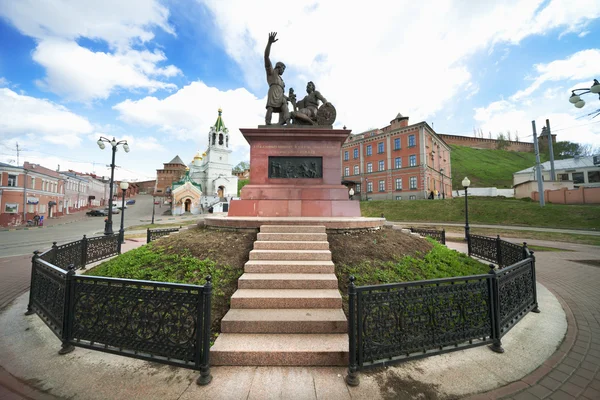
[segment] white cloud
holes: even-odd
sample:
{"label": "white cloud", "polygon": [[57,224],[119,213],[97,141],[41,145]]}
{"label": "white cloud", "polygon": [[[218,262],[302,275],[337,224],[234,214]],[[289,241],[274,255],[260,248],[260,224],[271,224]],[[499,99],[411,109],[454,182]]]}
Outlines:
{"label": "white cloud", "polygon": [[0,77],[0,87],[8,86],[9,85],[9,81],[5,78],[4,77]]}
{"label": "white cloud", "polygon": [[180,141],[189,140],[195,141],[199,149],[203,149],[207,146],[209,128],[215,123],[217,117],[217,110],[220,106],[223,110],[222,118],[231,135],[231,145],[234,150],[247,150],[247,143],[239,131],[240,127],[255,127],[264,121],[265,99],[258,99],[245,89],[228,90],[224,92],[198,81],[186,86],[162,100],[149,96],[136,101],[127,100],[112,107],[120,113],[120,119],[131,124],[138,124],[148,127],[156,127],[168,134],[173,138]]}
{"label": "white cloud", "polygon": [[91,133],[93,128],[89,121],[85,118],[72,112],[63,106],[51,102],[47,100],[18,94],[7,88],[0,88],[0,138],[5,140],[27,135],[38,140],[70,147],[78,145],[81,141],[80,136]]}
{"label": "white cloud", "polygon": [[[153,52],[136,49],[154,38],[153,29],[159,28],[174,35],[174,29],[168,24],[169,10],[156,0],[105,0],[100,2],[92,0],[58,0],[54,2],[27,0],[15,2],[11,0],[0,0],[0,15],[6,18],[24,34],[36,38],[38,42],[32,58],[46,69],[47,76],[38,82],[41,86],[70,100],[88,102],[95,99],[105,99],[117,89],[146,89],[151,92],[160,89],[174,89],[175,85],[158,80],[170,78],[182,72],[172,64],[161,68],[157,65],[167,60],[163,52],[157,50]],[[110,52],[94,52],[78,44],[76,40],[81,38],[104,41],[108,44]]]}
{"label": "white cloud", "polygon": [[472,75],[466,64],[469,56],[480,50],[493,49],[494,45],[503,43],[516,44],[529,35],[545,34],[554,29],[577,33],[600,14],[600,1],[584,0],[574,3],[561,0],[524,0],[469,2],[456,0],[402,1],[373,0],[367,3],[340,1],[297,1],[278,8],[267,0],[248,2],[243,0],[223,2],[216,0],[197,0],[204,2],[213,13],[225,50],[243,68],[246,80],[251,88],[261,94],[267,91],[262,61],[268,31],[277,31],[280,40],[272,46],[271,61],[284,61],[288,67],[284,76],[288,87],[294,87],[299,94],[308,80],[313,80],[319,89],[337,108],[339,122],[359,131],[368,128],[375,121],[389,121],[399,111],[417,121],[428,118],[444,108],[447,103],[463,93],[472,80]]}
{"label": "white cloud", "polygon": [[181,72],[172,65],[165,68],[159,68],[155,65],[166,58],[159,50],[154,52],[130,50],[124,53],[113,54],[101,52],[93,52],[73,42],[56,39],[41,40],[33,54],[33,59],[46,68],[47,75],[43,80],[38,82],[41,86],[70,100],[87,101],[97,98],[104,99],[108,98],[111,92],[119,88],[130,89],[146,89],[152,92],[158,89],[176,89],[175,85],[149,78],[149,76],[172,76]]}

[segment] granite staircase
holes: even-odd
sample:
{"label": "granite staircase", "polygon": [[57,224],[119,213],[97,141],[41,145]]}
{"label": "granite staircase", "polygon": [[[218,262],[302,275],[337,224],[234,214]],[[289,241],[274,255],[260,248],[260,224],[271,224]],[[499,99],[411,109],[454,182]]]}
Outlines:
{"label": "granite staircase", "polygon": [[238,281],[238,289],[231,298],[231,308],[221,321],[221,333],[211,349],[211,365],[277,365],[302,366],[347,365],[348,355],[347,321],[342,309],[342,301],[324,226],[262,225],[243,274]]}

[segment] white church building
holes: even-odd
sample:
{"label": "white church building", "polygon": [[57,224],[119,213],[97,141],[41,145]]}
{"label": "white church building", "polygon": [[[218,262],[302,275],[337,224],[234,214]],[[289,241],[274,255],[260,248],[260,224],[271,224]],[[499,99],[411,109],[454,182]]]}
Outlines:
{"label": "white church building", "polygon": [[[229,131],[225,126],[222,117],[222,110],[219,108],[217,120],[208,133],[208,147],[205,152],[198,152],[189,166],[189,170],[187,174],[189,180],[199,185],[202,193],[200,199],[191,199],[192,203],[198,207],[187,208],[183,206],[178,207],[176,201],[173,202],[172,215],[180,215],[187,211],[196,214],[202,212],[207,212],[211,206],[215,212],[223,212],[228,210],[228,204],[231,199],[237,196],[238,186],[238,177],[232,174],[233,166],[230,162],[231,149]],[[177,189],[174,184],[173,190]]]}

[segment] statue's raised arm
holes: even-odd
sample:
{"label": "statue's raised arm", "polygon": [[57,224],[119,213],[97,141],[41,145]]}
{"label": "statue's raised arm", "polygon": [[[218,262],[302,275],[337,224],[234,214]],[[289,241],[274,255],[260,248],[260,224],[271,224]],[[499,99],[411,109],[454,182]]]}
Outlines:
{"label": "statue's raised arm", "polygon": [[272,64],[269,57],[270,57],[270,51],[272,43],[273,43],[279,40],[275,38],[277,34],[276,32],[270,32],[268,42],[266,46],[264,55],[265,67],[267,70],[268,75],[272,70],[273,69]]}

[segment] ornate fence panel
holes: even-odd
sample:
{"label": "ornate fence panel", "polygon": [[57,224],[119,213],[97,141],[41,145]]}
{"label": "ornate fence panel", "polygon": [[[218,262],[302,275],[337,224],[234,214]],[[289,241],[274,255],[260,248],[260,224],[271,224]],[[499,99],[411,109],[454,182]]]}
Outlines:
{"label": "ornate fence panel", "polygon": [[417,233],[422,236],[426,236],[431,238],[443,244],[446,244],[445,235],[445,230],[439,230],[441,231],[430,229],[415,228],[411,227],[410,229],[412,233],[413,232]]}
{"label": "ornate fence panel", "polygon": [[519,245],[515,244],[502,240],[501,241],[498,236],[499,256],[497,262],[500,267],[506,267],[514,264],[527,258],[527,254],[526,245]]}
{"label": "ornate fence panel", "polygon": [[174,232],[178,232],[181,228],[181,226],[179,228],[175,228],[153,229],[147,229],[147,243],[148,243],[161,237],[166,236]]}
{"label": "ornate fence panel", "polygon": [[[28,309],[28,314],[35,312],[58,337],[62,339],[64,327],[64,314],[66,298],[67,272],[51,264],[36,255],[32,258],[32,268],[30,294]],[[47,251],[42,256],[46,255]]]}
{"label": "ornate fence panel", "polygon": [[39,258],[44,261],[51,263],[55,260],[54,259],[56,252],[56,248],[53,246],[52,248],[43,253],[39,255]]}
{"label": "ornate fence panel", "polygon": [[208,365],[208,342],[210,338],[210,290],[205,286],[188,285],[87,276],[75,276],[73,280],[73,297],[70,312],[70,343],[74,345],[127,356],[170,364],[193,369],[201,369],[203,362]]}
{"label": "ornate fence panel", "polygon": [[360,369],[403,361],[485,344],[493,342],[493,304],[491,274],[465,277],[383,285],[356,287],[351,282],[350,301],[350,368]]}
{"label": "ornate fence panel", "polygon": [[530,311],[539,312],[538,308],[536,286],[535,261],[535,257],[530,257],[511,266],[500,270],[496,272],[498,280],[498,298],[499,338],[505,334],[522,318]]}
{"label": "ornate fence panel", "polygon": [[91,263],[120,254],[121,246],[120,234],[114,234],[112,235],[108,235],[89,238],[87,240],[86,263]]}
{"label": "ornate fence panel", "polygon": [[493,262],[497,262],[497,239],[483,236],[469,234],[468,238],[468,242],[469,256],[474,255],[480,258]]}
{"label": "ornate fence panel", "polygon": [[85,260],[83,256],[85,250],[84,247],[84,240],[77,240],[79,241],[72,242],[58,246],[56,246],[56,256],[53,261],[54,265],[66,271],[70,265],[73,265],[76,270],[85,266]]}

